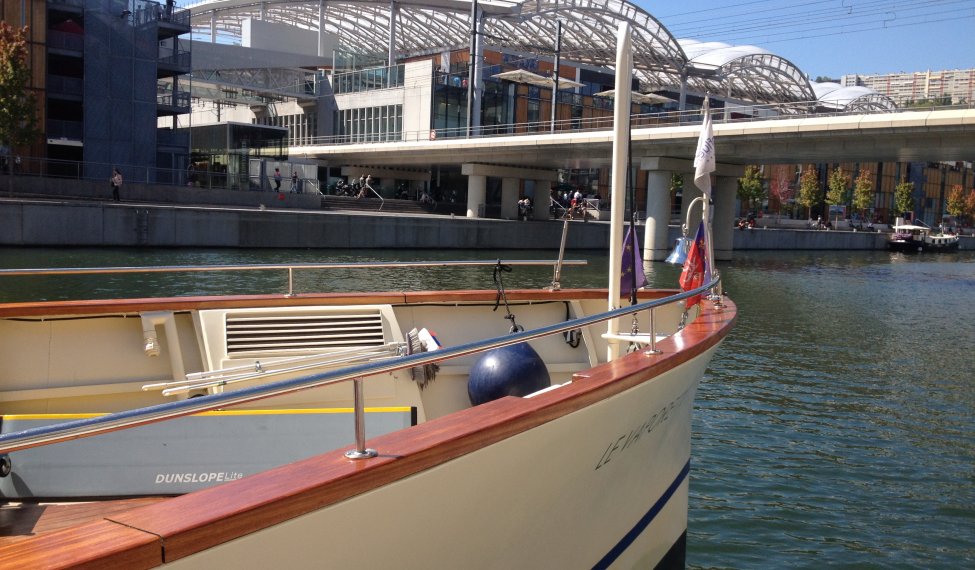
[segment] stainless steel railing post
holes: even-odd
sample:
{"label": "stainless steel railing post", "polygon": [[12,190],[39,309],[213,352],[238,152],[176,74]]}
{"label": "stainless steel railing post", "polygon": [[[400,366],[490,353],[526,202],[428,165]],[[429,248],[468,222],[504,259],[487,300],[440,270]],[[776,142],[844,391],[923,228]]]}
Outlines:
{"label": "stainless steel railing post", "polygon": [[655,346],[656,342],[656,338],[654,319],[654,309],[652,306],[649,310],[649,329],[650,339],[649,348],[643,352],[648,355],[658,354],[662,351],[657,350]]}
{"label": "stainless steel railing post", "polygon": [[345,452],[347,458],[356,460],[374,457],[378,455],[376,450],[365,448],[365,438],[364,402],[362,378],[358,377],[353,380],[354,394],[355,436],[356,449]]}
{"label": "stainless steel railing post", "polygon": [[567,218],[564,222],[559,252],[559,256],[554,268],[553,280],[550,286],[550,290],[560,290],[560,285],[561,271],[563,263],[569,225],[569,221]]}

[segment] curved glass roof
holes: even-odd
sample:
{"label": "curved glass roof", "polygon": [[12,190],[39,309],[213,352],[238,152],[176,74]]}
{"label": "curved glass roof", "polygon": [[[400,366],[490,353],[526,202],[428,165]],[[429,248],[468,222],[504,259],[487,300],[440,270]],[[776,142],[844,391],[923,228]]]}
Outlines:
{"label": "curved glass roof", "polygon": [[699,72],[689,74],[689,83],[696,91],[717,93],[736,99],[761,103],[801,102],[814,100],[815,96],[805,75],[789,61],[762,48],[750,45],[734,46],[718,42],[699,42],[695,40],[681,39],[680,44],[688,58],[689,67]]}
{"label": "curved glass roof", "polygon": [[[759,47],[675,39],[655,17],[627,0],[479,0],[478,5],[483,14],[482,38],[485,46],[550,57],[554,55],[558,20],[562,22],[561,56],[564,60],[610,68],[615,67],[617,30],[623,21],[631,24],[634,53],[634,73],[641,83],[641,91],[678,90],[685,73],[689,91],[759,103],[815,101],[815,93],[802,72],[789,61]],[[391,17],[396,19],[395,47],[397,60],[469,47],[471,32],[471,2],[467,0],[331,0],[300,1],[286,0],[203,0],[189,5],[194,38],[209,38],[218,43],[240,44],[245,20],[251,19],[281,23],[329,34],[349,53],[369,54],[386,53]]]}
{"label": "curved glass roof", "polygon": [[850,86],[846,87],[834,82],[812,83],[819,106],[829,110],[858,111],[875,111],[896,110],[896,105],[892,99],[864,86]]}

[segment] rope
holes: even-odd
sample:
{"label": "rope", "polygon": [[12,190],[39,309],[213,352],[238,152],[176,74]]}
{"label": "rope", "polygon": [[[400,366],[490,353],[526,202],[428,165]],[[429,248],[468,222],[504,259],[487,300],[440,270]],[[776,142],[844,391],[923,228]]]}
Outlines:
{"label": "rope", "polygon": [[524,328],[518,325],[515,320],[515,316],[511,313],[510,309],[504,288],[502,274],[512,272],[512,267],[502,264],[499,259],[493,271],[493,277],[497,290],[497,295],[495,304],[493,311],[497,310],[503,299],[507,314],[504,318],[511,321],[511,326],[509,330],[511,333],[524,331]]}
{"label": "rope", "polygon": [[[576,349],[579,345],[581,340],[581,332],[578,328],[570,331],[562,332],[566,343],[571,347]],[[565,302],[566,315],[564,320],[568,321],[571,320],[570,307],[569,303]]]}

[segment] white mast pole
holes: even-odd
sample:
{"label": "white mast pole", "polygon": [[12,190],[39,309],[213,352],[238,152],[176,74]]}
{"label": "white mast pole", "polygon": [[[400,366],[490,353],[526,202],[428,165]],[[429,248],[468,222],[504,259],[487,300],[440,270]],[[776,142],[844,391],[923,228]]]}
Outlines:
{"label": "white mast pole", "polygon": [[[609,243],[608,309],[613,309],[619,306],[621,291],[621,276],[623,228],[629,151],[629,133],[631,104],[632,60],[631,32],[629,24],[624,21],[619,28],[617,38],[617,54],[615,84],[613,153],[611,174],[612,178],[611,195],[611,222]],[[612,360],[619,355],[619,344],[611,340],[608,345],[607,359]],[[608,324],[608,332],[613,335],[618,329],[618,319],[611,319]]]}

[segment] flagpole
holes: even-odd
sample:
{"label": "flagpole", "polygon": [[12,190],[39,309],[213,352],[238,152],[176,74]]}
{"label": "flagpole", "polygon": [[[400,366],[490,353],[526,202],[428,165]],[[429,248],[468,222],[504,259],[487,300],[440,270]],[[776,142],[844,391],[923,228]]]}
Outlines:
{"label": "flagpole", "polygon": [[[623,221],[626,196],[625,191],[629,141],[627,137],[631,107],[632,58],[631,31],[628,23],[624,22],[619,25],[617,37],[617,53],[615,85],[613,149],[612,159],[611,215],[609,246],[608,310],[618,308],[621,295],[621,278],[623,243]],[[619,354],[619,343],[610,340],[607,349],[607,360],[614,360]],[[607,325],[609,334],[615,334],[618,329],[618,319],[611,319]]]}
{"label": "flagpole", "polygon": [[718,275],[713,252],[713,223],[711,210],[712,200],[711,174],[716,168],[716,157],[710,108],[709,97],[705,96],[702,112],[703,117],[702,128],[695,156],[695,184],[702,190],[704,197],[702,211],[702,219],[705,231],[706,251],[705,268],[710,270],[712,279]]}

